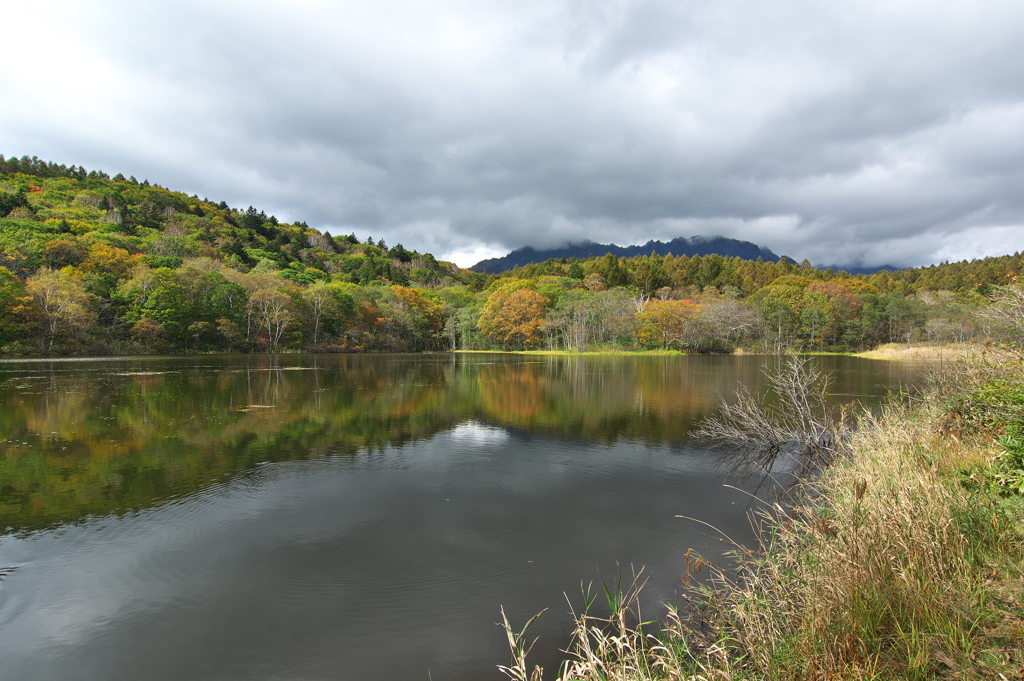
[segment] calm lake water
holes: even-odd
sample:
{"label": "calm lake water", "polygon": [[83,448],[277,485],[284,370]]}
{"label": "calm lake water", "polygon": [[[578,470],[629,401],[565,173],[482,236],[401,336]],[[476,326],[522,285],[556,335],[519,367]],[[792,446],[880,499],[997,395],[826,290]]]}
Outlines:
{"label": "calm lake water", "polygon": [[[0,678],[40,681],[471,680],[503,678],[494,665],[508,662],[499,606],[518,624],[545,607],[551,609],[535,624],[536,660],[553,672],[571,624],[565,594],[579,605],[580,584],[642,566],[649,577],[644,615],[661,616],[658,604],[678,598],[686,550],[692,548],[716,560],[727,547],[718,534],[679,515],[705,520],[737,540],[751,539],[748,515],[759,480],[731,473],[716,454],[688,437],[692,427],[740,383],[762,386],[764,357],[665,357],[547,358],[497,355],[335,356],[288,355],[0,362],[0,529]],[[921,366],[824,356],[815,360],[835,375],[834,399],[875,405],[888,389],[919,382]]]}

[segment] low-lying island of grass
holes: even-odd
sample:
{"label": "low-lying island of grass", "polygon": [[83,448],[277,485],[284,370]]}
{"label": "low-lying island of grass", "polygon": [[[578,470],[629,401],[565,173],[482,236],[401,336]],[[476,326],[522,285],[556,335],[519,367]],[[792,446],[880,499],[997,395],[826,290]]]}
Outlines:
{"label": "low-lying island of grass", "polygon": [[[857,427],[844,437],[838,456],[814,477],[800,484],[789,502],[765,507],[762,546],[739,550],[740,567],[695,587],[690,604],[658,624],[639,624],[632,610],[636,602],[630,590],[609,594],[614,610],[610,617],[582,613],[559,680],[726,679],[1010,679],[1024,676],[1024,379],[1020,355],[992,353],[943,365],[925,394],[894,397],[878,414],[861,414]],[[530,670],[525,655],[529,633],[508,628],[514,655],[506,674],[521,681],[540,679],[539,670]],[[702,567],[701,558],[693,556],[686,568]]]}

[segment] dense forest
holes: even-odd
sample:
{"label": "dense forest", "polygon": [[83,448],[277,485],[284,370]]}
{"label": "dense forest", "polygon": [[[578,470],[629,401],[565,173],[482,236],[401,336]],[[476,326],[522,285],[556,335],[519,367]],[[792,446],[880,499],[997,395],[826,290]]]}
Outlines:
{"label": "dense forest", "polygon": [[780,259],[777,263],[715,255],[561,258],[490,275],[469,271],[380,238],[332,235],[299,222],[285,223],[252,206],[243,209],[174,191],[144,180],[24,157],[7,159],[0,154],[0,353],[15,354],[230,352],[303,350],[327,352],[545,348],[549,349],[656,348],[725,353],[738,347],[775,352],[787,349],[858,350],[893,341],[962,342],[997,330],[991,316],[979,315],[999,288],[1016,282],[1024,265],[1021,254],[855,276]]}

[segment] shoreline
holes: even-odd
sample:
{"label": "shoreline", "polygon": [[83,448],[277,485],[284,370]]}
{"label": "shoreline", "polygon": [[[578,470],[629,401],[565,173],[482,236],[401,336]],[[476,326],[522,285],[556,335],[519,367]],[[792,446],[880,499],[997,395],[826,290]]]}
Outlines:
{"label": "shoreline", "polygon": [[[880,359],[942,362],[924,395],[890,400],[879,414],[863,414],[849,441],[847,453],[822,471],[821,476],[804,482],[792,504],[772,505],[754,519],[765,532],[759,547],[736,547],[741,569],[734,573],[719,570],[688,550],[683,580],[710,568],[713,579],[688,591],[697,617],[670,610],[659,630],[636,623],[636,584],[625,591],[608,617],[581,613],[558,681],[639,681],[669,679],[775,680],[823,678],[856,681],[885,678],[940,679],[1017,678],[1024,667],[1024,374],[1020,357],[978,346],[963,348],[883,348]],[[517,681],[538,678],[528,674],[524,632],[507,626],[514,659],[506,674]]]}
{"label": "shoreline", "polygon": [[229,355],[233,356],[254,355],[290,355],[305,354],[316,355],[349,354],[363,355],[394,354],[428,355],[433,354],[498,354],[544,356],[653,356],[672,357],[695,356],[791,356],[795,355],[850,356],[868,359],[943,362],[973,358],[990,354],[1002,354],[996,347],[969,342],[956,344],[902,343],[887,343],[871,350],[855,352],[801,351],[793,347],[782,353],[765,352],[739,347],[730,352],[716,353],[697,353],[671,349],[639,349],[609,348],[593,350],[511,350],[493,349],[471,350],[432,350],[402,353],[348,349],[344,351],[307,349],[291,349],[275,352],[257,352],[232,350],[161,353],[112,352],[100,354],[57,353],[53,354],[0,354],[0,360],[14,360],[91,359],[125,357],[180,357]]}

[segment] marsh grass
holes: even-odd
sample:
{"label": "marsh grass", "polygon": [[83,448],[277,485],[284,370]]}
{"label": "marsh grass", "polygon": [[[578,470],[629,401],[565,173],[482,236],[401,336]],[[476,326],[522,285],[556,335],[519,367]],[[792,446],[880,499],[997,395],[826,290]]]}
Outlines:
{"label": "marsh grass", "polygon": [[910,361],[924,361],[932,363],[945,362],[953,362],[975,358],[984,352],[985,348],[984,344],[972,342],[963,343],[887,343],[867,351],[853,353],[855,356],[868,359]]}
{"label": "marsh grass", "polygon": [[978,665],[984,646],[984,609],[979,607],[990,574],[1019,569],[1003,559],[1021,551],[1016,528],[1000,506],[961,487],[947,474],[945,457],[960,458],[960,442],[935,440],[920,409],[895,404],[878,417],[868,416],[851,443],[853,457],[830,468],[815,486],[817,502],[765,518],[773,527],[760,554],[747,554],[742,579],[721,575],[715,610],[720,643],[730,651],[728,670],[737,676],[748,671],[761,678],[933,678],[949,675],[986,676]]}
{"label": "marsh grass", "polygon": [[[848,440],[848,455],[836,459],[819,477],[803,483],[793,503],[767,505],[759,514],[761,546],[737,550],[738,570],[712,570],[712,579],[692,582],[688,605],[668,612],[658,627],[642,622],[636,609],[642,581],[633,580],[610,617],[594,618],[586,600],[558,679],[588,681],[667,679],[942,679],[1020,678],[1024,667],[1024,549],[1021,521],[1023,496],[992,481],[1002,448],[998,439],[1024,415],[1024,383],[1019,362],[964,362],[933,378],[931,392],[916,399],[893,400],[878,414],[865,414]],[[707,564],[690,552],[683,581]]]}

